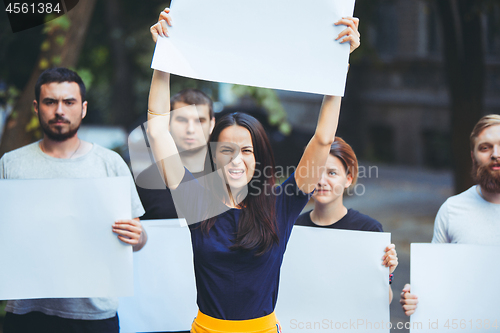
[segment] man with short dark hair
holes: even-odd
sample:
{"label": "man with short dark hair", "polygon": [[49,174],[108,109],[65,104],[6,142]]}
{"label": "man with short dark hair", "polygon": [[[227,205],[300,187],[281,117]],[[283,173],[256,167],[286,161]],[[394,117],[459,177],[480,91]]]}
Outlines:
{"label": "man with short dark hair", "polygon": [[[170,131],[179,151],[179,154],[184,166],[197,178],[203,175],[208,148],[207,143],[215,124],[215,119],[212,100],[202,91],[195,89],[185,89],[171,97],[172,113],[171,111]],[[157,166],[153,164],[137,176],[136,180],[138,192],[146,212],[140,219],[170,219],[178,217],[170,191],[165,185],[162,179]],[[195,104],[196,108],[188,107]]]}
{"label": "man with short dark hair", "polygon": [[[473,165],[472,176],[477,184],[466,191],[449,198],[440,208],[435,220],[434,231],[432,243],[452,243],[486,245],[500,245],[500,115],[493,114],[482,117],[474,128],[470,136],[470,146]],[[411,288],[408,283],[402,291],[400,302],[407,316],[415,312],[418,302],[417,296],[411,293]]]}
{"label": "man with short dark hair", "polygon": [[[118,154],[95,144],[81,140],[77,134],[80,125],[87,112],[87,103],[85,99],[85,86],[77,73],[65,68],[52,68],[43,72],[36,83],[34,107],[44,134],[44,139],[7,153],[0,160],[0,179],[49,179],[94,178],[126,176],[130,178],[132,216],[141,216],[144,211],[138,196],[128,167]],[[30,299],[8,301],[6,308],[7,313],[4,325],[4,333],[33,332],[120,332],[117,314],[118,300],[114,298],[64,298],[62,299]],[[132,246],[134,251],[141,249],[145,244],[147,237],[141,226],[139,218],[128,220],[122,220],[114,222],[112,229],[121,241]]]}

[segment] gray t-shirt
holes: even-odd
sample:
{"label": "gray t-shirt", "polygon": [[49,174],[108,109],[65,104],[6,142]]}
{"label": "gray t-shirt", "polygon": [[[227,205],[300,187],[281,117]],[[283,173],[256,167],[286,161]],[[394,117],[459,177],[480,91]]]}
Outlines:
{"label": "gray t-shirt", "polygon": [[434,232],[432,243],[454,243],[484,245],[500,245],[500,204],[491,203],[483,199],[477,192],[477,186],[474,186],[466,191],[451,197],[441,206],[435,219]]}
{"label": "gray t-shirt", "polygon": [[[130,177],[132,217],[139,217],[143,215],[144,211],[138,195],[129,169],[124,161],[117,153],[95,144],[89,152],[83,156],[72,159],[61,159],[52,157],[42,152],[39,146],[39,141],[5,154],[0,160],[0,179],[31,179],[72,178],[96,178],[126,176]],[[65,298],[55,299],[41,299],[15,300],[7,302],[6,311],[16,314],[24,314],[35,311],[70,319],[99,320],[114,317],[118,307],[118,298]]]}

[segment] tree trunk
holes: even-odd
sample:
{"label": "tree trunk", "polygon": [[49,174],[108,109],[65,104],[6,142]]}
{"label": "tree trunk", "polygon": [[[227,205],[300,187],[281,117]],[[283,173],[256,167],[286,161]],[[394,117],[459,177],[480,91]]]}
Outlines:
{"label": "tree trunk", "polygon": [[[39,76],[45,69],[56,66],[69,67],[75,67],[77,63],[80,52],[84,42],[86,33],[95,4],[96,0],[86,0],[85,2],[81,1],[74,9],[70,11],[64,16],[46,24],[50,28],[42,45],[40,54],[29,80],[20,96],[12,114],[7,121],[0,146],[0,157],[6,152],[13,150],[28,144],[36,140],[34,133],[27,131],[27,127],[33,116],[34,87]],[[57,24],[57,20],[66,19],[70,20],[70,25],[66,30],[63,25]]]}
{"label": "tree trunk", "polygon": [[444,53],[444,61],[449,90],[451,114],[451,136],[454,171],[454,185],[455,193],[461,193],[473,185],[470,173],[472,163],[470,155],[469,142],[469,136],[475,124],[481,118],[484,100],[485,70],[484,47],[482,38],[483,32],[481,21],[481,12],[477,5],[477,0],[436,0],[435,3],[442,26]]}
{"label": "tree trunk", "polygon": [[113,74],[111,114],[111,123],[127,127],[135,120],[134,109],[134,99],[132,75],[130,68],[127,50],[124,41],[126,37],[124,33],[121,10],[120,9],[120,4],[118,0],[106,0],[106,19],[108,27],[111,53],[113,60]]}

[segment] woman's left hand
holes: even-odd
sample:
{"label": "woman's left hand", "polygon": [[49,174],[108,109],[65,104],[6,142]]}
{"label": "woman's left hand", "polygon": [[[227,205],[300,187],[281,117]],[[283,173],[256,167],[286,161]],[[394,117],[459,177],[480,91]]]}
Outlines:
{"label": "woman's left hand", "polygon": [[348,27],[342,31],[335,40],[339,40],[341,39],[340,43],[344,43],[349,42],[350,44],[350,53],[360,46],[360,34],[358,30],[359,24],[359,19],[354,17],[343,17],[342,19],[335,23],[335,25],[345,25]]}
{"label": "woman's left hand", "polygon": [[385,254],[382,259],[383,259],[383,264],[385,267],[389,267],[389,272],[392,274],[398,265],[398,260],[397,255],[394,244],[390,244],[392,245],[387,246],[385,250]]}

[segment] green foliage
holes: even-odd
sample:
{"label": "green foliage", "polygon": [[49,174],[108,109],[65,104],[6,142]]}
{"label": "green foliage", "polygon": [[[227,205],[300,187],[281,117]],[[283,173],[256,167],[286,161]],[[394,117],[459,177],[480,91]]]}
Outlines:
{"label": "green foliage", "polygon": [[66,31],[70,28],[71,24],[71,23],[67,15],[63,15],[55,19],[53,18],[57,15],[55,14],[48,14],[46,18],[46,23],[44,24],[44,28],[43,33],[51,33],[56,30],[59,29],[63,29],[61,30]]}
{"label": "green foliage", "polygon": [[[111,39],[114,29],[110,29],[106,1],[97,1],[95,9],[87,33],[86,39],[76,67],[88,88],[87,99],[93,110],[85,118],[85,123],[107,123],[111,118],[110,113],[113,103],[113,83],[116,75]],[[159,12],[171,3],[167,0],[152,0],[141,3],[131,0],[121,0],[120,5],[121,36],[119,40],[122,44],[127,57],[133,84],[134,103],[126,112],[131,112],[139,118],[143,116],[147,107],[148,93],[152,71],[150,67],[154,48],[148,28],[157,21]],[[71,24],[66,15],[46,23],[43,27],[18,34],[7,34],[12,40],[7,48],[0,47],[0,63],[10,63],[0,70],[0,80],[4,80],[9,85],[13,84],[19,89],[23,89],[34,65],[45,69],[56,63],[58,59],[42,59],[39,64],[35,64],[40,50],[45,51],[50,50],[50,43],[44,42],[46,35],[59,29],[68,30]],[[235,86],[235,93],[239,96],[248,95],[255,99],[256,103],[268,112],[270,123],[276,125],[282,133],[287,134],[292,131],[285,112],[275,92],[269,89]],[[377,20],[376,9],[381,2],[388,2],[392,0],[361,0],[357,2],[355,15],[361,18],[362,22],[360,26],[362,36],[368,36],[367,30],[369,25]],[[216,101],[218,96],[218,83],[171,76],[172,94],[186,87],[200,88]],[[362,43],[361,49],[354,52],[351,58],[352,63],[372,52],[368,43]],[[62,38],[56,37],[56,43],[60,44],[64,42]],[[4,41],[4,37],[0,34],[0,42]],[[28,37],[28,42],[24,41]]]}
{"label": "green foliage", "polygon": [[18,96],[19,96],[20,92],[16,87],[11,85],[5,90],[0,90],[0,99],[5,101],[5,107],[8,109],[14,106]]}
{"label": "green foliage", "polygon": [[0,301],[0,323],[3,323],[3,318],[4,318],[6,313],[5,311],[5,307],[7,302],[5,301]]}
{"label": "green foliage", "polygon": [[282,134],[287,135],[291,134],[291,126],[287,120],[287,115],[276,93],[273,89],[255,87],[239,85],[234,85],[232,89],[237,97],[249,96],[253,98],[257,104],[259,106],[264,108],[268,114],[268,120],[271,125],[277,126]]}
{"label": "green foliage", "polygon": [[60,65],[62,60],[61,57],[62,56],[56,55],[58,56],[53,56],[51,60],[51,66],[58,66]]}
{"label": "green foliage", "polygon": [[38,129],[39,125],[39,119],[34,114],[31,119],[29,123],[26,126],[25,130],[28,132]]}
{"label": "green foliage", "polygon": [[106,46],[100,45],[91,50],[89,59],[93,67],[100,67],[106,64],[106,63],[109,59],[109,50]]}
{"label": "green foliage", "polygon": [[51,46],[49,41],[47,40],[46,40],[41,44],[40,49],[43,52],[48,52],[46,51],[50,50],[50,46]]}
{"label": "green foliage", "polygon": [[92,84],[94,77],[91,70],[87,68],[82,68],[78,69],[73,69],[74,71],[78,73],[84,83],[87,90],[89,90],[92,85]]}
{"label": "green foliage", "polygon": [[[133,87],[133,102],[128,109],[122,112],[132,113],[137,119],[144,116],[147,109],[148,94],[152,71],[150,67],[155,45],[150,36],[149,27],[157,21],[159,12],[164,8],[169,5],[169,1],[151,0],[140,4],[136,1],[128,0],[119,1],[120,37],[117,39],[113,38],[116,30],[109,27],[108,5],[106,1],[97,1],[93,16],[89,25],[85,42],[82,49],[77,67],[80,75],[80,69],[84,68],[92,74],[92,89],[88,89],[87,99],[92,108],[85,119],[85,123],[111,124],[113,117],[111,113],[114,105],[113,96],[114,83],[118,74],[116,67],[112,40],[121,43],[121,52],[126,54],[128,70]],[[204,91],[213,91],[213,83],[196,83],[198,88],[202,87]],[[174,89],[177,85],[178,79],[173,77],[171,82]]]}
{"label": "green foliage", "polygon": [[63,46],[65,42],[65,37],[63,36],[57,36],[55,40],[56,44],[60,45],[58,46]]}
{"label": "green foliage", "polygon": [[40,70],[44,70],[48,68],[49,68],[50,64],[49,60],[45,58],[41,58],[38,65],[40,69]]}

